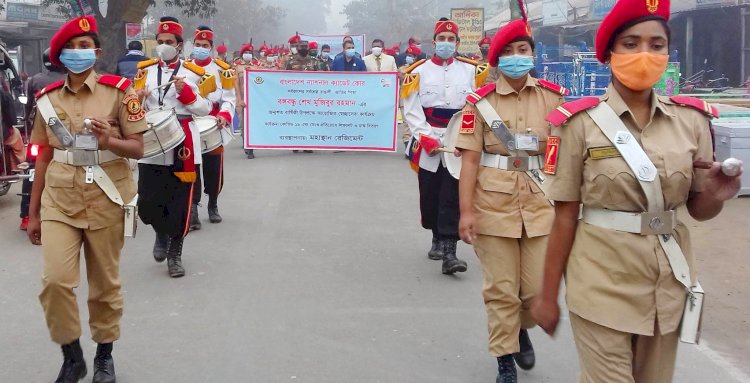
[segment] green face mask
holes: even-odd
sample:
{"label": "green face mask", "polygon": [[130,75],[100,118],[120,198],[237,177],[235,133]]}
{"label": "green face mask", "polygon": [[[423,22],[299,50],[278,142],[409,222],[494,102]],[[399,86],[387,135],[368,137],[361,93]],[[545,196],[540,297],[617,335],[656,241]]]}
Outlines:
{"label": "green face mask", "polygon": [[318,55],[317,51],[310,51],[309,54],[311,57],[316,58]]}

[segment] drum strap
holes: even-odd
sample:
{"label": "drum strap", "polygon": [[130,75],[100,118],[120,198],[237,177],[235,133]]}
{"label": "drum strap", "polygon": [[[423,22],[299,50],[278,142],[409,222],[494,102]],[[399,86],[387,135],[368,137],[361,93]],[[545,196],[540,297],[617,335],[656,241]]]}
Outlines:
{"label": "drum strap", "polygon": [[[169,90],[173,84],[169,84],[162,89],[164,90],[159,92],[158,99],[159,106],[163,106],[164,98]],[[181,66],[182,61],[178,59],[177,63],[173,72],[168,81],[172,81],[176,76]],[[160,64],[159,66],[157,76],[157,85],[160,86],[162,85],[162,69]]]}
{"label": "drum strap", "polygon": [[[486,123],[491,124],[496,121],[503,122],[502,118],[492,106],[486,98],[481,98],[475,105],[477,109],[482,116]],[[525,172],[530,179],[546,194],[544,185],[545,179],[541,171],[537,169],[538,170],[530,170]],[[523,150],[515,150],[508,147],[504,141],[503,144],[511,155],[512,156],[523,157],[527,157],[529,156],[527,152]]]}

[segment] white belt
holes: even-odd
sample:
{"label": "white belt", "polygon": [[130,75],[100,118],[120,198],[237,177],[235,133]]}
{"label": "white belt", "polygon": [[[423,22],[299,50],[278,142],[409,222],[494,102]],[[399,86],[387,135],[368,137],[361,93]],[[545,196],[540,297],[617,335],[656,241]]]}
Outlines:
{"label": "white belt", "polygon": [[93,166],[113,161],[121,158],[123,158],[110,151],[106,150],[101,151],[85,150],[66,150],[54,149],[53,161],[75,166]]}
{"label": "white belt", "polygon": [[645,213],[636,213],[616,211],[604,209],[592,208],[583,206],[582,219],[586,223],[608,229],[644,235],[663,235],[672,234],[676,226],[677,222],[676,214],[674,210],[655,213],[643,212]]}
{"label": "white belt", "polygon": [[519,157],[513,156],[507,156],[485,153],[487,152],[482,152],[480,161],[480,165],[485,167],[494,168],[511,171],[522,171],[537,170],[542,168],[543,160],[542,156]]}

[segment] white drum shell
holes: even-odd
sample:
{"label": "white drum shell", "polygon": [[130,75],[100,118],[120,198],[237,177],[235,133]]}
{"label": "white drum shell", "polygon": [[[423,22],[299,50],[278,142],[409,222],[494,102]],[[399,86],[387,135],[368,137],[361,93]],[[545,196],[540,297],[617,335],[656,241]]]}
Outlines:
{"label": "white drum shell", "polygon": [[207,116],[203,117],[195,117],[191,124],[198,128],[197,130],[200,132],[200,137],[201,153],[206,153],[214,150],[223,145],[223,138],[216,118],[212,116]]}
{"label": "white drum shell", "polygon": [[164,109],[157,109],[152,111],[147,112],[145,118],[150,129],[143,134],[144,146],[144,153],[143,158],[149,158],[161,155],[173,149],[183,142],[185,138],[185,134],[181,126],[174,110]]}
{"label": "white drum shell", "polygon": [[[444,143],[444,147],[451,150],[455,150],[455,146],[458,138],[462,122],[462,112],[457,112],[450,120],[445,133]],[[462,160],[460,157],[456,157],[453,152],[447,153],[447,152],[442,153],[444,166],[454,178],[459,179],[461,171]]]}

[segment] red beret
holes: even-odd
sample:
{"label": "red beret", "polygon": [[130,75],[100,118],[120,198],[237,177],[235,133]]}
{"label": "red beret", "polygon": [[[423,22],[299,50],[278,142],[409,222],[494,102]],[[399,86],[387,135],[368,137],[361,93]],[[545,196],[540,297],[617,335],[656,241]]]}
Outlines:
{"label": "red beret", "polygon": [[245,44],[241,47],[240,52],[241,53],[245,53],[243,52],[249,51],[252,53],[254,50],[254,48],[252,44]]}
{"label": "red beret", "polygon": [[450,32],[456,34],[457,37],[459,33],[459,27],[454,21],[450,20],[444,21],[437,21],[434,30],[434,34],[438,34],[444,32]]}
{"label": "red beret", "polygon": [[164,21],[159,23],[158,29],[156,33],[157,37],[161,33],[169,33],[182,37],[183,33],[183,27],[179,23],[172,21]]}
{"label": "red beret", "polygon": [[389,48],[395,51],[400,51],[400,45],[396,44],[397,45],[391,46],[393,47]]}
{"label": "red beret", "polygon": [[222,54],[227,52],[227,47],[224,45],[219,45],[216,49],[217,53]]}
{"label": "red beret", "polygon": [[643,17],[654,16],[668,21],[670,16],[670,0],[619,0],[603,20],[597,32],[595,43],[597,60],[605,64],[608,43],[614,32],[624,24]]}
{"label": "red beret", "polygon": [[317,49],[318,49],[318,43],[315,41],[310,41],[308,45],[310,50]]}
{"label": "red beret", "polygon": [[415,56],[420,56],[422,52],[421,51],[419,48],[413,45],[410,45],[406,50],[406,54],[411,54]]}
{"label": "red beret", "polygon": [[98,33],[98,28],[94,16],[88,15],[89,16],[78,17],[68,22],[62,26],[52,38],[50,42],[50,48],[49,57],[52,64],[62,67],[59,57],[62,50],[69,40],[77,36],[88,33]]}
{"label": "red beret", "polygon": [[532,31],[530,26],[524,19],[519,19],[512,21],[498,31],[493,40],[488,55],[489,64],[493,67],[498,66],[498,61],[503,49],[514,40],[519,38],[532,36]]}
{"label": "red beret", "polygon": [[194,40],[206,40],[213,41],[214,39],[214,32],[209,30],[195,30],[194,35]]}
{"label": "red beret", "polygon": [[492,44],[492,37],[486,36],[485,37],[481,39],[478,43],[479,46],[486,44]]}
{"label": "red beret", "polygon": [[299,35],[296,35],[292,37],[288,40],[289,45],[290,44],[295,44],[299,43],[301,39]]}
{"label": "red beret", "polygon": [[386,55],[395,56],[395,50],[394,50],[391,48],[387,48],[383,50]]}

